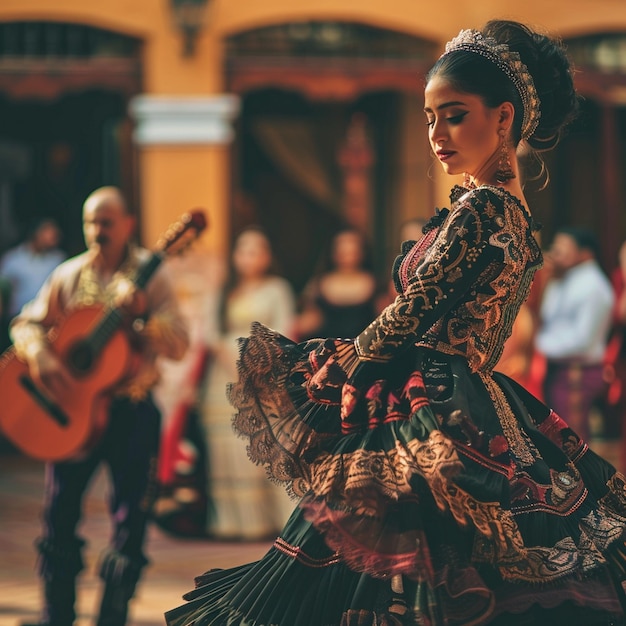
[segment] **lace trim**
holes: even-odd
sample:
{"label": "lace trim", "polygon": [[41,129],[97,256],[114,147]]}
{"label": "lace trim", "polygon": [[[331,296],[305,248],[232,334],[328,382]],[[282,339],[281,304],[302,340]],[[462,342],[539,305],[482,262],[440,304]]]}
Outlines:
{"label": "lace trim", "polygon": [[[345,528],[371,527],[383,533],[380,538],[393,536],[394,531],[378,523],[397,504],[419,507],[415,478],[423,480],[438,509],[449,513],[457,525],[476,529],[475,560],[492,563],[506,580],[542,583],[564,576],[587,572],[607,562],[602,551],[618,544],[626,523],[626,480],[620,475],[612,478],[600,506],[579,521],[580,540],[568,536],[553,546],[526,546],[512,510],[504,509],[500,501],[483,502],[460,487],[455,480],[465,469],[454,442],[440,430],[433,430],[424,441],[417,438],[417,422],[407,421],[388,426],[388,434],[396,439],[395,448],[383,449],[377,444],[370,450],[363,446],[343,453],[320,452],[325,444],[336,450],[341,441],[352,442],[356,440],[340,437],[337,408],[328,409],[306,399],[306,392],[298,387],[299,376],[305,381],[311,370],[305,349],[257,324],[245,342],[240,362],[242,376],[232,396],[239,411],[236,421],[240,434],[250,437],[250,457],[272,470],[274,478],[290,484],[292,493],[307,494],[306,502],[321,503],[319,524],[350,544],[353,537]],[[530,444],[521,436],[504,393],[488,376],[483,382],[493,395],[494,405],[506,424],[503,428],[520,447],[518,453],[532,455]],[[554,476],[552,486],[556,498],[549,503],[558,508],[578,507],[587,497],[586,491],[579,492],[558,483],[559,476]],[[323,432],[313,430],[305,421],[313,416],[313,422],[330,430]],[[343,545],[329,546],[344,560]],[[366,558],[379,558],[375,549],[370,549]],[[302,405],[289,394],[302,393]],[[409,532],[419,533],[419,518]],[[380,535],[373,533],[371,537],[376,541]],[[532,458],[540,458],[536,451]]]}

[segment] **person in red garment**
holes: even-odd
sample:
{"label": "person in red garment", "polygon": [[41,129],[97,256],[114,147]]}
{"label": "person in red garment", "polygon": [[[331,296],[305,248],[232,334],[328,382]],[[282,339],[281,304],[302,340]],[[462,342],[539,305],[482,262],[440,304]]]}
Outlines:
{"label": "person in red garment", "polygon": [[61,320],[82,307],[99,304],[124,307],[127,318],[126,331],[137,356],[137,367],[116,387],[109,409],[106,429],[96,445],[80,457],[47,464],[43,513],[43,532],[37,543],[44,602],[40,626],[71,626],[75,621],[76,577],[83,567],[82,553],[85,541],[77,534],[83,496],[97,468],[104,462],[110,471],[112,490],[109,502],[112,530],[109,546],[100,563],[100,575],[105,584],[97,621],[98,626],[125,626],[128,604],[147,561],[143,550],[146,526],[156,492],[155,474],[160,434],[160,414],[149,392],[158,379],[156,355],[181,359],[188,345],[187,331],[178,310],[167,274],[159,268],[144,290],[135,288],[133,280],[139,269],[151,256],[149,251],[132,244],[135,221],[119,189],[105,186],[94,191],[84,202],[83,225],[87,251],[58,265],[32,301],[26,305],[12,323],[11,332],[17,355],[27,362],[34,381],[62,406],[64,396],[71,387],[70,371],[51,348],[47,332]]}
{"label": "person in red garment", "polygon": [[560,42],[516,22],[495,20],[478,30],[463,30],[451,41],[426,77],[425,114],[430,145],[446,174],[465,175],[465,185],[452,188],[451,205],[428,222],[423,237],[400,255],[393,267],[399,294],[356,338],[320,338],[297,344],[257,323],[242,343],[237,380],[230,388],[235,430],[248,439],[250,458],[263,466],[298,499],[294,512],[268,552],[257,562],[199,575],[186,603],[165,613],[168,626],[437,626],[606,625],[623,623],[623,585],[626,581],[626,478],[596,454],[556,413],[495,367],[542,257],[520,175],[518,153],[553,148],[578,108],[570,66]]}
{"label": "person in red garment", "polygon": [[[605,416],[605,436],[614,439],[619,439],[626,430],[626,241],[620,247],[618,253],[618,262],[611,272],[610,278],[615,298],[612,314],[612,322],[610,335],[604,360],[605,374],[608,385],[605,403],[603,407]],[[626,463],[626,450],[622,449],[622,461]]]}

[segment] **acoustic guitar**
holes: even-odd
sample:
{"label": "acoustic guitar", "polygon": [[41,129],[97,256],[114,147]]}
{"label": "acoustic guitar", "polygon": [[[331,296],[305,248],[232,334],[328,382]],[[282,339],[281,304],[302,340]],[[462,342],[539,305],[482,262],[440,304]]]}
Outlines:
{"label": "acoustic guitar", "polygon": [[[52,349],[72,374],[72,385],[61,402],[57,402],[31,378],[27,364],[18,358],[13,347],[8,348],[0,359],[0,396],[3,400],[0,409],[0,431],[20,450],[30,457],[44,461],[58,461],[79,459],[95,445],[107,424],[111,391],[127,375],[133,361],[133,352],[123,325],[125,314],[120,307],[89,306],[72,311],[49,331],[48,337]],[[163,234],[149,259],[140,267],[133,282],[138,289],[143,289],[166,256],[181,253],[206,228],[206,217],[202,211],[193,211],[184,215]]]}

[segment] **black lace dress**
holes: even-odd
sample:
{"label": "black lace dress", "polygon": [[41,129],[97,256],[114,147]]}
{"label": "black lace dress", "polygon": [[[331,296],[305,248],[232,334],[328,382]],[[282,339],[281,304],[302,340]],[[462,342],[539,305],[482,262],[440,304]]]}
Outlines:
{"label": "black lace dress", "polygon": [[453,190],[452,204],[414,245],[406,246],[393,269],[401,295],[354,340],[320,339],[296,344],[257,323],[242,343],[238,379],[228,392],[235,409],[234,428],[250,441],[249,455],[292,493],[298,504],[280,536],[261,560],[229,570],[211,570],[196,579],[196,589],[185,596],[187,603],[166,613],[168,625],[311,626],[372,626],[399,624],[446,626],[516,622],[516,616],[541,611],[578,616],[568,624],[622,623],[621,586],[625,578],[626,491],[624,477],[589,449],[556,414],[507,377],[492,371],[541,259],[530,216],[516,198],[496,186]]}

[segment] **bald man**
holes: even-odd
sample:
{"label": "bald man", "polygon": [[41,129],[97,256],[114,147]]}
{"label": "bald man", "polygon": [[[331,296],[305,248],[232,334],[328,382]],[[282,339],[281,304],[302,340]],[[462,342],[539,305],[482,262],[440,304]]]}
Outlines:
{"label": "bald man", "polygon": [[70,626],[75,620],[75,578],[83,566],[81,551],[84,542],[76,533],[81,515],[81,500],[92,476],[101,463],[108,465],[113,486],[109,504],[113,527],[110,545],[100,561],[99,569],[104,586],[97,624],[101,626],[124,626],[127,619],[128,605],[147,560],[143,550],[146,526],[155,494],[154,483],[160,431],[160,416],[151,396],[151,390],[158,379],[157,356],[181,359],[188,345],[187,332],[177,307],[166,269],[161,265],[143,291],[132,282],[138,271],[151,257],[150,252],[133,244],[135,221],[120,190],[112,186],[96,189],[86,200],[83,209],[83,229],[87,250],[61,264],[54,270],[33,301],[27,304],[13,322],[10,330],[17,354],[27,363],[34,382],[62,407],[64,394],[70,393],[76,382],[66,364],[61,361],[48,340],[48,331],[76,310],[94,305],[119,308],[123,313],[122,324],[133,353],[133,366],[112,390],[106,429],[95,445],[85,450],[78,458],[49,463],[47,468],[43,517],[43,532],[37,542],[39,554],[39,571],[44,587],[44,605],[40,624],[47,626]]}

